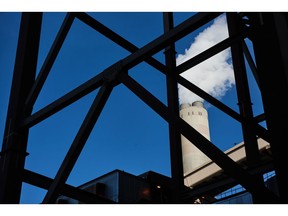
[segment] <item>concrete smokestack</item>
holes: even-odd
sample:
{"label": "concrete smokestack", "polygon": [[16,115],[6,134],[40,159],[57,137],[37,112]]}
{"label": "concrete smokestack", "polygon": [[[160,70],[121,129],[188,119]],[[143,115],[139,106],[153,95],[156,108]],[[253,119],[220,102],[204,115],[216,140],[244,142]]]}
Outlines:
{"label": "concrete smokestack", "polygon": [[[191,104],[185,103],[180,105],[180,117],[184,120],[196,130],[209,140],[210,140],[210,135],[207,110],[204,107],[203,102],[199,101],[196,101]],[[195,146],[191,142],[181,135],[182,152],[183,158],[183,170],[184,176],[210,160],[210,159]]]}

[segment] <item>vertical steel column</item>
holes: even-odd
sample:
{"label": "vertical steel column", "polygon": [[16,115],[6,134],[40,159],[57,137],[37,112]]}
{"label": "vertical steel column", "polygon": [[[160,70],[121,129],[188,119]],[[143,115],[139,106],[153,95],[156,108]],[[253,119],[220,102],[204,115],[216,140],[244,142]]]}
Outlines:
{"label": "vertical steel column", "polygon": [[[169,132],[170,148],[171,170],[174,193],[174,198],[173,202],[180,203],[181,190],[184,184],[183,177],[183,167],[182,156],[181,139],[181,135],[173,125],[169,123]],[[175,115],[179,115],[179,108],[178,91],[177,78],[176,67],[175,46],[172,42],[165,50],[165,58],[167,69],[166,81],[167,83],[167,92],[168,110],[170,114]],[[167,13],[167,12],[163,14],[164,24],[164,29],[165,33],[172,29],[173,29],[173,13]]]}
{"label": "vertical steel column", "polygon": [[[231,45],[231,51],[234,71],[238,101],[239,109],[242,116],[252,122],[253,118],[252,102],[251,101],[248,82],[245,65],[244,57],[242,47],[242,43],[237,42]],[[256,134],[254,129],[252,125],[242,123],[242,131],[244,140],[246,157],[247,158],[248,166],[251,168],[257,167],[260,161],[260,157],[257,140]],[[243,31],[243,27],[241,26],[240,17],[235,13],[227,13],[227,20],[229,35],[234,36],[241,33]],[[260,197],[252,193],[254,203],[260,203],[265,202],[265,197],[260,195]],[[256,181],[264,186],[263,177],[260,175],[254,176]],[[261,190],[257,194],[261,194]]]}
{"label": "vertical steel column", "polygon": [[247,13],[248,17],[250,18],[252,31],[251,39],[253,43],[258,72],[258,75],[261,86],[261,90],[264,110],[265,112],[267,128],[271,137],[271,141],[270,143],[280,197],[283,203],[288,203],[288,172],[287,141],[288,123],[287,125],[288,116],[287,107],[281,102],[285,103],[288,98],[288,27],[287,14],[278,12],[277,13],[267,12],[265,13]]}
{"label": "vertical steel column", "polygon": [[16,204],[20,202],[21,189],[22,185],[22,177],[24,169],[29,129],[20,127],[21,120],[30,115],[33,109],[26,110],[24,113],[24,104],[27,96],[34,82],[36,71],[39,45],[42,19],[42,13],[35,13],[23,13],[21,19],[20,30],[19,34],[17,52],[16,57],[8,110],[2,148],[0,163],[0,203],[5,203]]}
{"label": "vertical steel column", "polygon": [[45,82],[54,63],[61,48],[70,29],[72,25],[74,18],[75,17],[69,13],[68,12],[55,39],[44,62],[34,83],[29,93],[25,102],[26,108],[28,109],[34,106],[34,104]]}

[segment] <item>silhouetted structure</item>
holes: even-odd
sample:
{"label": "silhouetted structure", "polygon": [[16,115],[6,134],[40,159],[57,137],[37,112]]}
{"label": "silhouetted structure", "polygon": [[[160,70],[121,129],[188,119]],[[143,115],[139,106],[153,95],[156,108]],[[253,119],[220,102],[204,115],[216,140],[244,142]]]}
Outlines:
{"label": "silhouetted structure", "polygon": [[[17,53],[1,155],[0,192],[0,203],[19,203],[23,182],[48,190],[42,203],[55,203],[59,194],[88,203],[104,203],[108,201],[100,196],[66,184],[67,179],[91,132],[113,88],[119,84],[123,84],[169,123],[169,129],[171,165],[171,190],[173,203],[185,203],[183,196],[183,171],[180,134],[184,136],[202,151],[214,162],[221,167],[227,176],[233,179],[251,193],[254,203],[288,203],[288,173],[288,163],[286,147],[286,134],[288,130],[288,124],[280,124],[279,120],[285,123],[288,118],[288,113],[285,106],[279,106],[279,101],[285,101],[288,93],[288,41],[288,17],[286,13],[274,12],[239,13],[233,12],[226,13],[229,33],[228,38],[178,66],[175,62],[175,42],[222,14],[211,12],[197,13],[177,26],[173,26],[173,13],[164,13],[164,33],[140,49],[100,23],[86,13],[68,13],[39,73],[35,80],[42,17],[42,13],[22,13]],[[32,114],[33,106],[69,30],[73,23],[74,19],[78,19],[132,53],[109,67],[101,73],[50,104],[42,109]],[[28,134],[30,128],[98,88],[100,89],[55,178],[51,179],[29,170],[24,169],[24,165],[26,154]],[[179,110],[177,86],[178,82],[220,110],[241,123],[247,159],[247,169],[241,167],[183,120],[179,116]],[[181,73],[225,49],[231,47],[233,65],[235,74],[237,94],[239,105],[239,114],[180,76]],[[162,103],[129,75],[129,70],[144,61],[166,76],[167,80],[167,89],[168,107]],[[247,170],[256,169],[261,162],[261,158],[257,147],[257,136],[270,143],[279,196],[265,187],[260,173],[254,174]],[[261,92],[264,113],[258,116],[253,116],[244,60],[244,56],[249,64]],[[165,64],[155,60],[152,56],[165,48]],[[248,50],[244,39],[249,39],[253,43],[255,63]],[[266,121],[267,129],[259,125],[261,121]]]}

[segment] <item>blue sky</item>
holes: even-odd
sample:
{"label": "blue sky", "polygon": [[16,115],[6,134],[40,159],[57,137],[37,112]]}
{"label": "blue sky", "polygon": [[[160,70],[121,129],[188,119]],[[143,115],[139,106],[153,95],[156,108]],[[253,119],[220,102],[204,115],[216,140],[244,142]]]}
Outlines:
{"label": "blue sky", "polygon": [[[170,176],[170,162],[168,132],[168,124],[158,115],[124,86],[120,85],[113,89],[112,93],[67,182],[72,185],[77,186],[115,169],[119,169],[137,175],[150,170]],[[112,64],[125,57],[130,53],[86,25],[75,19],[62,48],[34,107],[34,112],[42,108],[99,73]],[[49,177],[53,178],[61,164],[98,90],[96,90],[68,107],[31,128],[29,138],[25,168]],[[99,12],[89,14],[117,33],[140,48],[163,33],[162,12]],[[0,139],[3,140],[3,136],[16,51],[21,13],[13,12],[0,12]],[[242,141],[241,125],[209,104],[205,104],[208,108],[211,140],[217,147],[224,151]],[[166,85],[164,75],[144,62],[129,71],[130,75],[145,87],[166,105]],[[37,73],[39,71],[66,13],[47,12],[43,14],[43,19]],[[40,203],[44,197],[46,191],[24,183],[21,198],[21,203]],[[261,97],[249,70],[248,70],[254,114],[257,115],[262,113]],[[207,25],[195,33],[188,35],[176,44],[177,54],[183,54],[190,46],[197,34],[207,27]],[[223,103],[238,112],[237,101],[235,86],[231,87],[221,99]],[[174,16],[175,26],[189,17],[194,13],[178,12]],[[153,56],[164,63],[164,55],[162,51]]]}

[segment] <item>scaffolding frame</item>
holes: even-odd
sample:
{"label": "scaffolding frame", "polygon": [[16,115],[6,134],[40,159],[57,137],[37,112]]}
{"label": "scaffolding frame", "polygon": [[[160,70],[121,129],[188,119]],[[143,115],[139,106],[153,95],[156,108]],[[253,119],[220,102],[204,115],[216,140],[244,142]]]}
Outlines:
{"label": "scaffolding frame", "polygon": [[[36,72],[42,17],[42,12],[22,12],[15,65],[0,160],[1,173],[0,178],[0,203],[20,203],[22,182],[48,190],[42,203],[55,203],[57,196],[61,194],[88,203],[111,203],[111,201],[66,184],[68,178],[100,114],[114,87],[120,84],[124,85],[169,123],[169,132],[172,181],[174,197],[173,203],[184,203],[183,196],[183,169],[180,136],[182,134],[214,162],[223,169],[225,173],[252,194],[254,203],[288,203],[288,176],[287,172],[288,162],[285,151],[285,133],[288,129],[288,124],[279,124],[279,112],[284,122],[288,119],[288,113],[283,106],[278,106],[273,102],[287,99],[288,93],[288,17],[286,13],[276,12],[248,12],[243,13],[233,12],[226,13],[229,33],[228,38],[178,66],[175,62],[175,42],[198,29],[221,14],[220,12],[205,12],[197,13],[175,27],[173,23],[173,12],[163,12],[164,33],[140,49],[93,18],[86,13],[78,12],[71,12],[67,14],[37,77]],[[128,56],[113,64],[102,72],[32,115],[33,107],[65,39],[75,19],[78,19],[122,47],[131,52]],[[249,168],[255,169],[261,161],[257,146],[257,136],[270,143],[274,167],[280,196],[276,195],[265,187],[259,174],[252,175],[232,160],[213,144],[179,117],[179,110],[177,86],[178,83],[195,93],[220,110],[241,123]],[[54,179],[49,178],[24,168],[25,162],[29,129],[40,122],[75,102],[84,96],[99,88],[99,90],[79,130]],[[181,76],[181,73],[229,47],[231,48],[239,109],[239,113],[234,111]],[[144,61],[166,76],[168,105],[166,106],[129,75],[129,70]],[[245,66],[244,57],[248,62],[261,92],[264,113],[258,116],[253,116]],[[155,60],[152,56],[161,50],[165,50],[165,64]],[[245,38],[251,40],[254,50],[255,63],[245,44]],[[265,120],[267,129],[258,124]]]}

